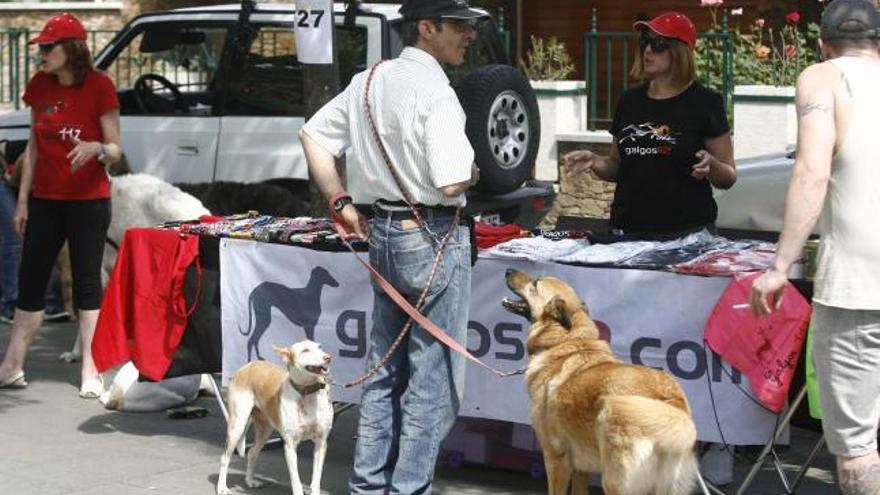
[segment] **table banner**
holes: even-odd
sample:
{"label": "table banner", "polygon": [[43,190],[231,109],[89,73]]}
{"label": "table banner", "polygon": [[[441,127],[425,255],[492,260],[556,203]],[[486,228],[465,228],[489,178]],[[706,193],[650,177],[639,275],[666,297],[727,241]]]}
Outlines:
{"label": "table banner", "polygon": [[[668,370],[678,379],[688,396],[701,440],[720,442],[719,423],[725,441],[732,444],[764,444],[773,430],[776,417],[745,395],[750,392],[746,378],[703,345],[703,331],[709,314],[730,280],[726,278],[689,276],[655,271],[583,267],[538,262],[480,259],[474,269],[468,343],[468,350],[491,366],[504,371],[526,366],[525,342],[529,322],[502,309],[501,298],[511,296],[503,276],[508,267],[532,274],[557,276],[572,285],[588,306],[592,317],[610,326],[613,352],[626,361]],[[318,341],[334,358],[330,371],[339,384],[355,379],[365,373],[372,313],[373,293],[368,274],[350,252],[332,252],[225,238],[220,248],[224,384],[235,371],[250,360],[261,358],[281,364],[271,345],[285,346],[307,337]],[[521,375],[502,379],[481,368],[468,363],[465,399],[459,414],[528,424],[528,396]],[[361,388],[331,388],[333,400],[357,403]]]}

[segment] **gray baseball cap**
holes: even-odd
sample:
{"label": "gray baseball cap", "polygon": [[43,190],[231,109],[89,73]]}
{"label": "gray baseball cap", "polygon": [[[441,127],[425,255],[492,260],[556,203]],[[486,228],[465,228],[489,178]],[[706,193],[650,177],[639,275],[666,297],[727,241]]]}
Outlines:
{"label": "gray baseball cap", "polygon": [[880,38],[880,13],[872,0],[834,0],[827,6],[822,15],[820,35],[822,40]]}

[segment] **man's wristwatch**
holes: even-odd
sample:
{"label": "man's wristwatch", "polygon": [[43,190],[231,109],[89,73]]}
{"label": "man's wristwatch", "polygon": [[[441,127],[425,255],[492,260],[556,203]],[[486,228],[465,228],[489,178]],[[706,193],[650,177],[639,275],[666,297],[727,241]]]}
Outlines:
{"label": "man's wristwatch", "polygon": [[333,211],[340,213],[348,204],[353,204],[353,200],[350,195],[346,193],[342,193],[331,198],[330,205]]}

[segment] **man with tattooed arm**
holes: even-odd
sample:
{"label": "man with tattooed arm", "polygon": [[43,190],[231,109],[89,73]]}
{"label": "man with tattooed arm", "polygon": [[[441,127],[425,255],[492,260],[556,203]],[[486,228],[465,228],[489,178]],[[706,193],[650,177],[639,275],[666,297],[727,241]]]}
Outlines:
{"label": "man with tattooed arm", "polygon": [[880,141],[875,123],[880,111],[880,15],[872,0],[835,0],[826,7],[821,24],[821,50],[826,61],[806,68],[798,78],[795,97],[798,114],[798,135],[796,159],[787,196],[783,226],[773,266],[754,282],[750,298],[751,309],[760,316],[778,308],[788,272],[817,221],[821,221],[821,236],[813,302],[813,360],[817,371],[823,414],[823,429],[829,451],[836,456],[838,484],[844,495],[880,495],[880,461],[877,450],[877,431],[880,412],[880,233]]}

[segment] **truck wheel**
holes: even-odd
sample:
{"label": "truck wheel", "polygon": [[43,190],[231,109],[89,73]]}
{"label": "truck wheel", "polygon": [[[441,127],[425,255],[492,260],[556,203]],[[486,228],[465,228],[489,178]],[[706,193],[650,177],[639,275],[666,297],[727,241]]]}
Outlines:
{"label": "truck wheel", "polygon": [[476,163],[480,171],[480,180],[476,187],[480,191],[498,194],[507,193],[519,187],[531,174],[540,141],[540,121],[536,97],[528,81],[520,71],[509,65],[489,65],[470,74],[456,86],[456,92],[467,117],[466,132],[474,150]]}

